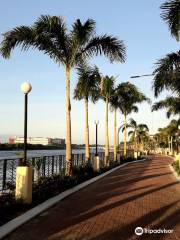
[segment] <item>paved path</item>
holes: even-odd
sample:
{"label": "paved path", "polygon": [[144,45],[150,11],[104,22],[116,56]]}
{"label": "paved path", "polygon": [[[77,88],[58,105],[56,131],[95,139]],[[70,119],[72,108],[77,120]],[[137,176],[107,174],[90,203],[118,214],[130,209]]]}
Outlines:
{"label": "paved path", "polygon": [[[168,164],[172,161],[166,157],[155,157],[151,160],[127,165],[95,183],[65,199],[52,208],[35,218],[18,229],[5,239],[8,240],[56,240],[112,240],[145,239],[152,239],[163,240],[170,239],[175,240],[180,239],[180,185],[175,178],[170,170]],[[137,226],[152,229],[172,229],[174,233],[164,234],[144,234],[141,236],[136,236],[134,231]]]}

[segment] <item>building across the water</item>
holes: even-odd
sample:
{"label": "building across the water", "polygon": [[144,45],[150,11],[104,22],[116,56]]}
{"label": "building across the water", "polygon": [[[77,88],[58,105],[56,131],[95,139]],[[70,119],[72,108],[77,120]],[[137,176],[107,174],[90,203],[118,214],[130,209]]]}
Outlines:
{"label": "building across the water", "polygon": [[[43,145],[65,145],[65,139],[55,138],[39,137],[28,137],[27,139],[27,143],[30,144],[34,144],[34,145],[38,144]],[[14,138],[9,138],[9,144],[15,144],[24,143],[24,137],[12,137]]]}

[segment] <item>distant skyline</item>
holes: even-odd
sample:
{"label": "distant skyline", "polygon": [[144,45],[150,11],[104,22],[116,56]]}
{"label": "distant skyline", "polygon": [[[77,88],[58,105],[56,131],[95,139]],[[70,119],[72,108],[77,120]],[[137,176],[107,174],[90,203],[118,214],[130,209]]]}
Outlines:
{"label": "distant skyline", "polygon": [[[125,0],[104,1],[89,0],[85,1],[81,0],[72,1],[62,0],[45,1],[41,0],[37,1],[33,0],[29,1],[17,0],[12,1],[8,0],[1,3],[0,28],[0,33],[4,33],[14,27],[21,25],[32,25],[41,14],[58,15],[63,16],[69,29],[77,17],[84,21],[88,18],[94,19],[97,24],[97,34],[103,34],[105,33],[114,35],[123,41],[127,48],[127,60],[125,64],[111,64],[104,57],[92,58],[91,63],[97,65],[103,75],[111,75],[118,76],[117,80],[117,84],[124,81],[130,81],[134,84],[154,102],[158,100],[154,98],[152,87],[152,77],[147,77],[135,79],[130,79],[131,75],[151,74],[154,68],[154,63],[168,53],[179,50],[179,44],[171,36],[167,26],[160,17],[160,6],[165,0],[148,0],[150,1],[139,0],[135,1]],[[21,83],[28,80],[32,85],[32,91],[29,95],[29,101],[28,136],[56,137],[65,138],[65,73],[63,67],[56,64],[46,56],[36,50],[31,50],[27,52],[22,52],[18,48],[13,51],[11,58],[7,60],[0,58],[0,77],[1,81],[0,94],[0,142],[2,135],[23,135],[23,95],[20,90]],[[74,70],[71,75],[72,125],[72,143],[84,144],[84,102],[73,100],[73,91],[77,81],[77,75]],[[146,123],[150,129],[150,133],[155,133],[159,127],[164,127],[170,121],[166,117],[165,111],[160,111],[151,113],[149,105],[147,103],[139,105],[139,113],[129,115],[139,123]],[[100,121],[99,128],[99,143],[104,144],[105,126],[105,106],[104,102],[100,101],[95,105],[90,103],[89,107],[90,139],[90,144],[95,143],[95,131],[94,120],[98,119]],[[109,121],[110,139],[110,144],[113,144],[113,114],[110,113]],[[122,125],[123,116],[118,112],[118,126]],[[170,93],[164,92],[159,99]]]}

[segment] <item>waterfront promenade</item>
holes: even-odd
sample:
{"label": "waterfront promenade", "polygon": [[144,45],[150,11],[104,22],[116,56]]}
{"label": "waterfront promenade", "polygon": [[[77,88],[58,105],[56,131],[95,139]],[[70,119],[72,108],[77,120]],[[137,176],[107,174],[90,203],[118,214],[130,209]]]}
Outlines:
{"label": "waterfront promenade", "polygon": [[[169,164],[172,160],[167,157],[162,157],[156,156],[149,160],[142,162],[130,164],[121,168],[113,173],[94,183],[58,203],[58,204],[22,226],[5,238],[7,240],[33,240],[46,239],[53,240],[57,239],[62,240],[112,240],[145,239],[170,239],[175,240],[180,239],[180,184],[173,175],[169,168]],[[144,234],[138,237],[134,232],[136,227],[155,229],[166,229],[173,230],[173,233],[161,234]]]}

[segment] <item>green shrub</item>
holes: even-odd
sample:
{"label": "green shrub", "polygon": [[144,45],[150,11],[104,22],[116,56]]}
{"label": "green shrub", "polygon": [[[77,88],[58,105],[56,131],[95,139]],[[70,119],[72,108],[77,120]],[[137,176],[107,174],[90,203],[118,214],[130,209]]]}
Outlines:
{"label": "green shrub", "polygon": [[0,226],[4,224],[10,220],[11,219],[22,213],[30,208],[30,206],[23,204],[21,199],[17,200],[16,201],[14,193],[2,193],[4,194],[0,195]]}
{"label": "green shrub", "polygon": [[180,175],[180,170],[179,161],[176,161],[172,163],[173,168],[174,168],[178,175]]}

